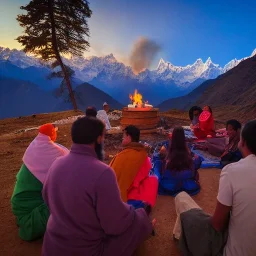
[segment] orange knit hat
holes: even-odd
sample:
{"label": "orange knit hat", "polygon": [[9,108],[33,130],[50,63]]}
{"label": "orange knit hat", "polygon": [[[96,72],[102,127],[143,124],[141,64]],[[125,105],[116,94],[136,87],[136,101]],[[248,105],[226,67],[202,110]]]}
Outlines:
{"label": "orange knit hat", "polygon": [[39,132],[45,135],[49,136],[52,141],[56,141],[57,136],[57,132],[56,132],[57,130],[55,126],[52,124],[48,123],[43,125],[39,128]]}

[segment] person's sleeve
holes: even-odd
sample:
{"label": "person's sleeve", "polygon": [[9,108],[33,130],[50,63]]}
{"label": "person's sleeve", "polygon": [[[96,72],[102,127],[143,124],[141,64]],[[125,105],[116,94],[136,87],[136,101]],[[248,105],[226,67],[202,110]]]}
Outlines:
{"label": "person's sleeve", "polygon": [[152,167],[151,162],[149,157],[147,157],[139,171],[136,176],[133,183],[133,187],[139,187],[140,183],[149,176],[149,173]]}
{"label": "person's sleeve", "polygon": [[112,169],[110,168],[105,171],[97,181],[96,190],[96,209],[98,217],[102,227],[106,234],[111,235],[118,235],[124,232],[138,219],[148,225],[151,225],[148,217],[144,209],[140,209],[136,210],[133,207],[126,204],[121,200],[120,192],[117,183],[115,175]]}
{"label": "person's sleeve", "polygon": [[232,206],[233,198],[233,190],[230,178],[229,169],[230,168],[232,168],[232,166],[225,166],[221,172],[219,185],[219,189],[217,199],[220,203],[226,206]]}

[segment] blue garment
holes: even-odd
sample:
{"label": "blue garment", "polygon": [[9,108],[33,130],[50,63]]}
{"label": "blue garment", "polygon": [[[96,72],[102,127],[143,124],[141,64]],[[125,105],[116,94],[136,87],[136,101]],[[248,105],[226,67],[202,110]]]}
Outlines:
{"label": "blue garment", "polygon": [[163,174],[164,175],[158,175],[159,180],[159,184],[158,193],[161,195],[168,195],[175,196],[179,193],[183,191],[187,192],[188,194],[192,196],[198,194],[200,191],[200,186],[198,182],[195,180],[199,179],[196,176],[198,175],[197,171],[188,170],[180,171],[175,171],[165,170]]}
{"label": "blue garment", "polygon": [[168,141],[165,141],[157,146],[152,158],[152,174],[154,174],[158,177],[159,183],[158,194],[163,195],[168,195],[175,196],[180,192],[184,191],[191,195],[191,196],[195,195],[200,192],[200,186],[198,182],[199,178],[199,175],[197,171],[200,167],[202,162],[202,157],[194,157],[194,166],[193,170],[173,171],[168,170],[164,170],[165,161],[161,160],[159,154],[158,149],[162,146],[168,147]]}
{"label": "blue garment", "polygon": [[132,206],[136,209],[141,208],[145,208],[145,202],[144,202],[140,200],[128,200],[127,203],[128,204]]}

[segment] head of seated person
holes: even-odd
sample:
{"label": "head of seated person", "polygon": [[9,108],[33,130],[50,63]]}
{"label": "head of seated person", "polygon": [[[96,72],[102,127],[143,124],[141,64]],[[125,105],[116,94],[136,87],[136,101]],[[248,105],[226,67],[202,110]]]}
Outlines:
{"label": "head of seated person", "polygon": [[97,115],[97,111],[95,107],[90,106],[89,108],[88,106],[85,113],[87,117],[96,117]]}
{"label": "head of seated person", "polygon": [[226,125],[226,129],[228,137],[231,139],[236,138],[234,137],[238,137],[240,136],[241,128],[242,126],[240,122],[235,119],[230,119],[232,120],[227,121]]}
{"label": "head of seated person", "polygon": [[131,143],[139,143],[140,139],[140,131],[137,127],[133,125],[130,125],[126,127],[123,131],[123,135],[122,146],[126,146]]}
{"label": "head of seated person", "polygon": [[199,117],[202,112],[202,109],[198,106],[193,106],[189,111],[189,117],[193,126],[197,125],[199,122]]}
{"label": "head of seated person", "polygon": [[242,130],[241,134],[241,138],[238,145],[239,149],[242,154],[244,158],[250,155],[255,155],[256,157],[256,120],[254,120],[247,123]]}
{"label": "head of seated person", "polygon": [[110,110],[110,108],[108,104],[108,103],[105,102],[103,105],[103,111],[104,109],[107,114]]}

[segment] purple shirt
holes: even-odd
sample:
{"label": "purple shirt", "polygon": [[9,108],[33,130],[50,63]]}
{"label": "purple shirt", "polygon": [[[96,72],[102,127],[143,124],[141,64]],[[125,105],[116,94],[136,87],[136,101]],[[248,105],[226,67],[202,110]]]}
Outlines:
{"label": "purple shirt", "polygon": [[48,222],[43,245],[43,256],[54,256],[58,255],[67,256],[80,256],[121,255],[125,256],[131,255],[138,245],[148,237],[152,230],[152,225],[144,209],[140,209],[136,210],[132,207],[122,202],[115,175],[111,168],[97,159],[95,151],[90,146],[74,144],[69,154],[56,160],[49,170],[49,174],[45,182],[43,192],[43,197],[51,212]]}

